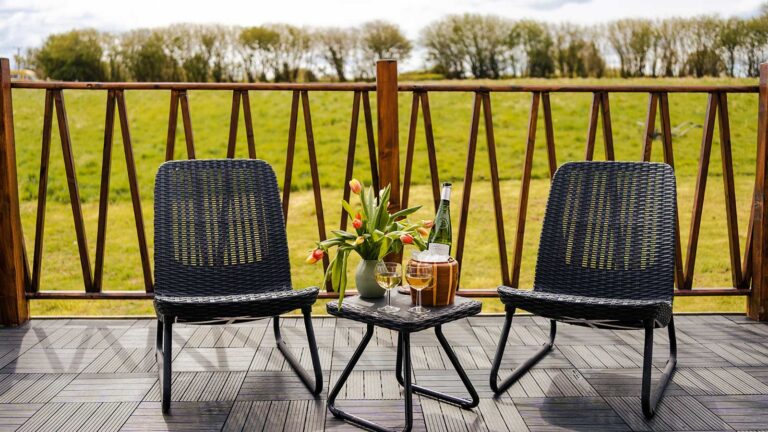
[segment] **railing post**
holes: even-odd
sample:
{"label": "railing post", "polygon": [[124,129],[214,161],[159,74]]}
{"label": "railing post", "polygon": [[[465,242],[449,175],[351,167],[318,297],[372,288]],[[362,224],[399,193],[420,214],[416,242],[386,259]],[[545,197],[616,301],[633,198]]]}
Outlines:
{"label": "railing post", "polygon": [[752,290],[748,299],[747,314],[750,318],[761,321],[768,321],[768,207],[765,202],[768,195],[768,105],[768,63],[762,63],[760,67],[758,127],[756,180],[754,192],[753,207],[752,257],[753,261]]}
{"label": "railing post", "polygon": [[376,77],[377,99],[378,155],[379,188],[383,188],[391,184],[391,192],[389,206],[390,213],[400,210],[400,159],[399,152],[398,95],[397,64],[396,60],[379,60],[377,64]]}
{"label": "railing post", "polygon": [[20,325],[29,319],[29,310],[25,294],[25,265],[17,180],[14,133],[9,60],[5,58],[0,58],[0,325],[7,326]]}

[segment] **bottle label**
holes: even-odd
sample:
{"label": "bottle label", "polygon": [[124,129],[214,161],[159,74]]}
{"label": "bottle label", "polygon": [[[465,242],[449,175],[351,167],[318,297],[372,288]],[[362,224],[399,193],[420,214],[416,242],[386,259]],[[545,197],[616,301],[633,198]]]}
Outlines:
{"label": "bottle label", "polygon": [[442,191],[441,192],[441,200],[449,201],[450,199],[451,188],[449,187],[443,187]]}
{"label": "bottle label", "polygon": [[429,243],[428,247],[428,251],[432,254],[439,255],[449,255],[450,251],[450,246],[446,244],[436,243]]}

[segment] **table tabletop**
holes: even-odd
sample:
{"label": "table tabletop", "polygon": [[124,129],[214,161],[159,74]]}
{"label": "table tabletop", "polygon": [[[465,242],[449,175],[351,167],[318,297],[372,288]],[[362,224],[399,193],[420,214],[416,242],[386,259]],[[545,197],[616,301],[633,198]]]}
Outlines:
{"label": "table tabletop", "polygon": [[331,315],[398,331],[416,332],[478,314],[481,310],[482,302],[462,297],[456,296],[454,304],[446,306],[430,306],[428,314],[416,314],[407,310],[413,306],[410,295],[400,294],[394,288],[391,292],[392,296],[392,305],[401,308],[398,312],[390,313],[377,310],[387,304],[387,296],[377,299],[370,299],[354,296],[345,298],[339,310],[337,299],[326,304],[327,312]]}

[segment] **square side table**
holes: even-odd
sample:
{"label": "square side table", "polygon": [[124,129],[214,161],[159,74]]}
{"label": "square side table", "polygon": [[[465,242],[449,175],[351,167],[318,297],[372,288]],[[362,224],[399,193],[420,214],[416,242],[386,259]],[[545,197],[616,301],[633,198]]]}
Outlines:
{"label": "square side table", "polygon": [[[335,400],[365,349],[373,335],[375,326],[390,329],[398,332],[398,338],[396,362],[396,378],[404,388],[405,410],[405,425],[402,431],[411,431],[413,424],[413,412],[412,397],[414,392],[457,405],[465,409],[471,409],[479,405],[479,397],[442,331],[441,325],[478,314],[481,310],[481,302],[457,296],[454,305],[438,307],[431,307],[429,314],[419,315],[411,313],[407,309],[412,306],[410,296],[397,293],[394,289],[392,293],[392,305],[400,308],[400,312],[392,313],[379,312],[378,308],[386,305],[386,298],[369,300],[358,297],[345,298],[342,307],[338,308],[338,300],[327,303],[327,312],[334,316],[367,324],[366,333],[328,396],[328,408],[334,416],[361,427],[376,431],[388,432],[393,430],[341,410],[335,406]],[[470,395],[470,399],[460,398],[417,385],[412,384],[412,363],[410,349],[410,334],[433,327],[440,344]]]}

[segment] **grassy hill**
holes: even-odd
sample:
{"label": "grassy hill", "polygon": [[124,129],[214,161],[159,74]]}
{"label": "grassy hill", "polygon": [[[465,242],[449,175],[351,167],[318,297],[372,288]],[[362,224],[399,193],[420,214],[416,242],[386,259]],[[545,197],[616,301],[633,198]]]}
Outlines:
{"label": "grassy hill", "polygon": [[[104,123],[105,91],[66,91],[65,95],[91,256],[95,248]],[[51,157],[42,282],[41,289],[83,289],[59,139],[54,125]],[[310,97],[327,229],[337,228],[350,122],[352,93],[311,93]],[[117,130],[113,155],[104,288],[114,290],[143,289],[129,191],[120,138]],[[495,132],[507,235],[507,250],[511,259],[530,100],[530,94],[492,94]],[[168,91],[127,91],[126,98],[148,237],[151,245],[153,177],[164,157],[169,99]],[[492,288],[500,281],[490,194],[488,162],[481,121],[462,283],[464,288]],[[457,227],[473,95],[466,93],[430,94],[440,179],[455,182],[453,217]],[[718,135],[716,130],[696,265],[695,287],[731,286]],[[14,90],[14,104],[22,213],[28,251],[33,248],[44,92],[32,90]],[[317,235],[303,124],[300,117],[288,225],[294,283],[299,287],[319,283],[321,268],[302,264]],[[704,94],[673,94],[669,96],[672,126],[692,122],[693,129],[673,139],[679,186],[680,219],[683,244],[687,244],[688,232],[706,101]],[[756,95],[743,94],[728,96],[742,249],[754,180],[757,107]],[[258,156],[273,164],[281,184],[284,172],[291,94],[287,92],[250,92]],[[229,124],[231,92],[189,92],[197,157],[201,158],[225,157]],[[555,94],[551,95],[558,162],[583,159],[591,94]],[[611,107],[616,159],[639,160],[648,98],[645,94],[611,94]],[[531,286],[541,221],[548,189],[548,173],[542,124],[540,120],[529,206],[521,286]],[[149,302],[35,301],[33,314],[102,314],[151,313]],[[418,125],[411,205],[431,203],[422,123]],[[743,298],[677,299],[677,310],[743,310]],[[756,84],[755,80],[600,80],[600,84]],[[360,123],[354,176],[369,182],[364,124]],[[411,100],[409,94],[400,94],[401,147],[406,145]],[[244,125],[240,121],[238,156],[246,156]],[[178,128],[177,157],[183,157],[183,128]],[[587,84],[595,80],[557,80],[552,83]],[[661,158],[661,142],[654,143],[654,161]],[[603,158],[600,133],[595,159]],[[424,209],[416,218],[431,218],[431,209]]]}

